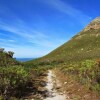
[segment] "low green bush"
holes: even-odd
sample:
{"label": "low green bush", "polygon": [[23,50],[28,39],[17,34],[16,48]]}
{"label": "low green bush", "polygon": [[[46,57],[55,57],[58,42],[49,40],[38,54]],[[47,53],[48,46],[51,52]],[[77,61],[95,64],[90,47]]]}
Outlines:
{"label": "low green bush", "polygon": [[19,87],[22,87],[19,89],[24,89],[26,84],[27,84],[29,78],[29,74],[28,73],[24,68],[23,66],[10,66],[8,67],[0,67],[0,95],[2,95],[4,99],[11,97],[13,95],[15,95],[18,91],[22,91],[23,90],[19,90],[17,91],[18,86]]}

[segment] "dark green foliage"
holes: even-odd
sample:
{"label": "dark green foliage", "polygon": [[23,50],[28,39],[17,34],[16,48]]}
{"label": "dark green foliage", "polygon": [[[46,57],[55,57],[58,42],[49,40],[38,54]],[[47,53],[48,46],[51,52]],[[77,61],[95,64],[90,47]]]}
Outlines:
{"label": "dark green foliage", "polygon": [[11,57],[13,57],[14,52],[10,51],[8,51],[8,55]]}
{"label": "dark green foliage", "polygon": [[9,100],[12,98],[19,99],[24,97],[22,96],[25,96],[31,93],[35,93],[35,94],[37,93],[38,95],[38,87],[39,87],[42,80],[41,77],[43,78],[49,68],[50,68],[52,67],[48,65],[52,64],[47,61],[48,62],[30,63],[23,63],[16,61],[17,60],[13,58],[13,55],[14,53],[10,51],[8,52],[4,52],[4,49],[1,48],[0,51],[0,99]]}
{"label": "dark green foliage", "polygon": [[26,85],[29,80],[29,76],[28,72],[23,68],[25,67],[19,66],[11,66],[7,67],[6,68],[4,67],[0,67],[0,93],[3,97],[4,99],[8,98],[7,99],[11,97],[12,96],[13,96],[19,93],[20,91],[20,93],[24,91]]}
{"label": "dark green foliage", "polygon": [[61,60],[56,60],[52,61],[52,62],[48,60],[44,61],[37,62],[36,59],[34,63],[34,61],[30,61],[22,63],[26,68],[30,68],[28,67],[33,68],[40,66],[38,67],[45,66],[52,66],[63,63],[65,61]]}
{"label": "dark green foliage", "polygon": [[26,85],[30,80],[29,74],[29,70],[26,70],[25,67],[21,66],[21,63],[17,61],[13,57],[14,52],[10,51],[9,52],[5,52],[3,48],[0,48],[0,92],[1,98],[6,99],[8,99],[13,96],[20,97],[25,89]]}
{"label": "dark green foliage", "polygon": [[16,65],[21,64],[17,61],[15,61],[17,60],[13,58],[13,52],[9,51],[10,52],[4,52],[3,50],[1,51],[0,52],[0,66],[2,67],[6,67],[10,65]]}

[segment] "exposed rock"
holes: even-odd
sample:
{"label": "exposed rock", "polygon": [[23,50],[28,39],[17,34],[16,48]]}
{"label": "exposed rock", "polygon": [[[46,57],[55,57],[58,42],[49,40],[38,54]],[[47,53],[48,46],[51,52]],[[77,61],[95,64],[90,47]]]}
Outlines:
{"label": "exposed rock", "polygon": [[67,84],[67,82],[64,82],[64,84]]}
{"label": "exposed rock", "polygon": [[98,17],[94,19],[83,31],[86,31],[94,29],[99,29],[100,27],[100,17]]}
{"label": "exposed rock", "polygon": [[45,81],[41,81],[40,84],[42,87],[46,86],[47,83]]}
{"label": "exposed rock", "polygon": [[64,93],[60,93],[60,95],[64,95]]}

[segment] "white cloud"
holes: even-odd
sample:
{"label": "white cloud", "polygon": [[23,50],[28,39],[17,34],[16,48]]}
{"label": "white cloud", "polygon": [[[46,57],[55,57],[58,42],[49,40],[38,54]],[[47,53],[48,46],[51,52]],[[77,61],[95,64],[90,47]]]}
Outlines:
{"label": "white cloud", "polygon": [[91,20],[91,16],[90,18],[89,16],[85,14],[81,11],[80,10],[73,7],[69,4],[65,2],[64,2],[61,0],[46,0],[42,1],[42,2],[47,4],[51,7],[56,9],[61,12],[69,16],[74,18],[82,24],[85,24],[87,23]]}
{"label": "white cloud", "polygon": [[[16,25],[11,25],[8,23],[6,23],[2,21],[0,21],[0,29],[5,30],[3,31],[8,31],[9,33],[10,34],[5,35],[9,37],[11,34],[11,38],[2,38],[1,36],[0,41],[0,47],[1,45],[4,49],[5,47],[5,50],[10,51],[8,50],[16,52],[15,53],[15,57],[37,57],[45,55],[57,47],[61,44],[64,43],[59,40],[61,39],[54,41],[52,41],[51,37],[46,35],[46,33],[43,33],[31,28],[29,28],[26,26],[25,25],[22,20],[20,24],[18,23],[20,22],[16,22]],[[15,37],[13,36],[14,34],[19,36],[22,40],[20,41],[17,40],[18,37]],[[22,44],[24,43],[20,44],[20,42],[25,42],[30,43],[25,45]],[[22,27],[23,25],[23,29]],[[1,35],[3,35],[2,33]],[[30,46],[27,46],[28,45]]]}
{"label": "white cloud", "polygon": [[[40,38],[47,38],[48,36],[45,35],[45,34],[42,33],[42,32],[39,32],[33,29],[35,29],[27,28],[27,26],[24,26],[24,23],[21,24],[19,24],[19,26],[17,25],[18,23],[16,23],[16,25],[9,25],[9,23],[5,23],[1,21],[0,23],[0,29],[5,30],[5,31],[11,32],[12,34],[15,34],[23,38],[26,38],[27,40],[30,40],[30,39],[40,39]],[[22,26],[24,27],[22,28]],[[23,22],[23,21],[22,22]]]}
{"label": "white cloud", "polygon": [[[11,32],[11,35],[12,34],[16,34],[17,35],[27,42],[29,42],[35,44],[39,46],[49,48],[47,47],[52,48],[57,47],[60,42],[60,40],[57,40],[57,42],[52,42],[51,39],[52,41],[51,37],[46,35],[46,33],[43,33],[35,30],[31,28],[29,28],[26,26],[25,26],[23,21],[20,22],[23,24],[18,24],[18,23],[17,21],[15,26],[14,24],[13,26],[8,24],[1,21],[0,24],[0,29],[2,29],[6,31]],[[10,39],[8,39],[9,42],[14,42],[15,40],[14,41],[13,37]],[[23,27],[24,28],[21,27],[22,25]],[[8,34],[9,36],[10,34],[10,33]],[[9,45],[8,42],[7,44]],[[7,41],[7,39],[5,40]]]}
{"label": "white cloud", "polygon": [[10,42],[15,42],[15,40],[7,40]]}

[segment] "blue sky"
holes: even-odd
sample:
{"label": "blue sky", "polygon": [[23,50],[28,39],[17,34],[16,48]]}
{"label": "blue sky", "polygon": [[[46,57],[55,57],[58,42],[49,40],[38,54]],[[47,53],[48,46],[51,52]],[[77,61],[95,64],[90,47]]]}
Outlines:
{"label": "blue sky", "polygon": [[100,5],[99,7],[100,1],[98,0],[0,0],[0,47],[6,48],[5,49],[6,51],[10,50],[15,52],[15,57],[25,57],[23,58],[32,57],[39,57],[43,56],[47,54],[67,41],[73,36],[80,31],[92,20],[96,17],[99,16],[100,10]]}

